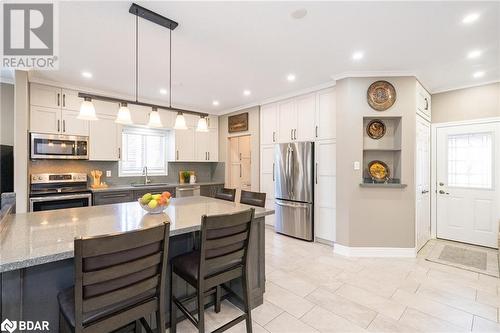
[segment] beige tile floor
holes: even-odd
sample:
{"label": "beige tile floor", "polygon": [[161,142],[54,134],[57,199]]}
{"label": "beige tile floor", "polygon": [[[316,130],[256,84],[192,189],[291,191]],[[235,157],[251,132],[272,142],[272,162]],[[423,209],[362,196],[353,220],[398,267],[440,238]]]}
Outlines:
{"label": "beige tile floor", "polygon": [[[277,234],[267,228],[266,233],[266,290],[264,304],[253,310],[253,331],[257,333],[264,332],[409,332],[500,332],[499,316],[500,296],[500,279],[452,267],[426,261],[425,256],[438,241],[430,241],[420,252],[417,258],[410,259],[390,258],[349,258],[334,254],[331,247],[319,244],[300,241]],[[219,314],[215,314],[212,308],[206,311],[207,331],[215,328],[237,316],[241,312],[226,300]],[[197,332],[189,322],[183,320],[178,327],[178,332]],[[229,331],[234,333],[245,332],[245,323],[240,323]]]}

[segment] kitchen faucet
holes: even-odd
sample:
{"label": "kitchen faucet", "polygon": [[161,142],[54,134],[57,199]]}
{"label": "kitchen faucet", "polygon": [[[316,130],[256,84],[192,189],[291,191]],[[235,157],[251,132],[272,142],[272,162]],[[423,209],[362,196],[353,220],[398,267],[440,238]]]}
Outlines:
{"label": "kitchen faucet", "polygon": [[144,184],[148,184],[152,181],[148,178],[148,171],[147,166],[144,166],[142,172],[143,176],[145,176],[144,183]]}

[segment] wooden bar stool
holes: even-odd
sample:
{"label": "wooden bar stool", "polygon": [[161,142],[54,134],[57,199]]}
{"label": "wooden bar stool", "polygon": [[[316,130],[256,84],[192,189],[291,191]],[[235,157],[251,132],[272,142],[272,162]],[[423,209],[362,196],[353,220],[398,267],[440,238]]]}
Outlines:
{"label": "wooden bar stool", "polygon": [[241,190],[241,192],[240,203],[261,207],[265,207],[266,193],[262,193],[249,191]]}
{"label": "wooden bar stool", "polygon": [[215,194],[215,198],[233,202],[235,201],[236,193],[236,189],[233,189],[223,188]]}
{"label": "wooden bar stool", "polygon": [[[181,255],[172,259],[171,295],[170,314],[171,321],[170,333],[176,333],[177,306],[185,316],[197,327],[199,332],[204,332],[205,328],[204,317],[204,311],[205,297],[215,294],[215,311],[220,312],[221,285],[237,278],[242,277],[242,285],[243,297],[241,298],[228,288],[224,288],[242,302],[245,313],[213,331],[221,333],[245,319],[247,333],[252,333],[252,327],[248,272],[248,252],[250,236],[254,214],[254,208],[245,211],[233,214],[202,216],[200,250]],[[196,289],[196,294],[178,299],[173,293],[174,278],[176,274]],[[193,312],[189,311],[184,303],[197,300],[197,309]],[[198,312],[198,320],[194,315]]]}
{"label": "wooden bar stool", "polygon": [[139,321],[148,332],[152,332],[144,317],[156,312],[156,325],[163,330],[165,326],[166,296],[165,282],[167,267],[170,223],[165,223],[159,226],[137,231],[126,232],[119,234],[75,239],[74,243],[75,279],[75,286],[63,291],[58,296],[60,310],[59,327],[59,332],[90,332],[94,333],[103,332],[109,332],[119,329],[123,330],[131,326],[136,329]]}

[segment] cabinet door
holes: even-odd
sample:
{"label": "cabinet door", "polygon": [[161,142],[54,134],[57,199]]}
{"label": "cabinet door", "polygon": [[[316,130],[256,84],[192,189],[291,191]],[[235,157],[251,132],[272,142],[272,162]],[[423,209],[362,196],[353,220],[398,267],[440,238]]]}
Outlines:
{"label": "cabinet door", "polygon": [[78,97],[78,91],[65,89],[62,89],[62,108],[68,110],[79,111],[80,109],[81,102],[83,101],[83,98]]}
{"label": "cabinet door", "polygon": [[147,125],[149,119],[148,118],[149,113],[152,111],[151,108],[146,107],[137,105],[129,104],[128,107],[130,111],[131,115],[132,122],[136,125]]}
{"label": "cabinet door", "polygon": [[198,116],[193,115],[189,114],[184,114],[185,122],[186,120],[186,125],[187,127],[191,127],[196,128],[198,123],[198,121],[200,117]]}
{"label": "cabinet door", "polygon": [[56,108],[50,108],[38,106],[31,106],[30,119],[30,131],[33,132],[53,134],[58,134],[61,129],[61,110]]}
{"label": "cabinet door", "polygon": [[320,141],[316,142],[315,153],[315,231],[315,237],[332,242],[336,240],[336,154],[336,143],[333,141]]}
{"label": "cabinet door", "polygon": [[195,160],[198,161],[208,161],[208,153],[210,144],[209,143],[209,132],[201,132],[195,131]]}
{"label": "cabinet door", "polygon": [[316,120],[315,135],[317,139],[321,140],[332,139],[336,139],[336,95],[334,89],[327,90],[321,91],[317,93],[317,111]]}
{"label": "cabinet door", "polygon": [[44,107],[55,108],[60,108],[61,106],[62,91],[61,88],[54,87],[45,85],[35,84],[30,84],[30,105],[40,106]]}
{"label": "cabinet door", "polygon": [[419,82],[417,82],[417,113],[421,114],[424,118],[430,121],[431,119],[431,96]]}
{"label": "cabinet door", "polygon": [[89,129],[89,160],[102,161],[119,161],[119,156],[120,141],[119,134],[119,125],[114,122],[115,118],[112,116],[98,114],[99,120],[90,122]]}
{"label": "cabinet door", "polygon": [[163,127],[164,128],[173,129],[175,122],[176,114],[177,113],[159,109],[161,110],[158,110]]}
{"label": "cabinet door", "polygon": [[218,116],[209,116],[207,119],[208,128],[213,129],[218,129]]}
{"label": "cabinet door", "polygon": [[314,140],[315,136],[316,112],[316,94],[310,94],[303,96],[296,98],[296,106],[297,120],[296,131],[294,134],[294,140],[301,141],[310,141]]}
{"label": "cabinet door", "polygon": [[176,145],[175,158],[176,161],[195,161],[195,147],[194,143],[195,139],[195,133],[193,128],[189,128],[186,130],[175,130],[175,141]]}
{"label": "cabinet door", "polygon": [[297,127],[297,117],[295,100],[294,99],[278,103],[278,122],[279,126],[278,135],[278,142],[284,143],[285,142],[290,142],[294,140],[294,131]]}
{"label": "cabinet door", "polygon": [[[274,161],[274,148],[273,144],[268,146],[261,146],[261,162],[260,185],[260,192],[266,193],[266,208],[274,209],[274,180],[275,182],[274,173],[275,166]],[[266,224],[274,225],[274,215],[266,216],[265,220]]]}
{"label": "cabinet door", "polygon": [[[89,121],[77,119],[79,112],[77,111],[66,110],[62,110],[62,124],[61,133],[71,135],[89,136]],[[100,120],[95,120],[98,121]]]}
{"label": "cabinet door", "polygon": [[260,112],[261,144],[272,144],[278,141],[277,134],[278,136],[277,129],[278,125],[277,108],[277,104],[268,104],[270,105],[265,105],[261,107]]}
{"label": "cabinet door", "polygon": [[98,192],[93,194],[93,205],[101,205],[121,203],[129,202],[134,201],[133,191],[110,191],[108,192]]}
{"label": "cabinet door", "polygon": [[218,158],[219,142],[218,129],[216,128],[213,128],[209,129],[209,142],[208,157],[209,161],[213,162],[217,162],[219,160]]}

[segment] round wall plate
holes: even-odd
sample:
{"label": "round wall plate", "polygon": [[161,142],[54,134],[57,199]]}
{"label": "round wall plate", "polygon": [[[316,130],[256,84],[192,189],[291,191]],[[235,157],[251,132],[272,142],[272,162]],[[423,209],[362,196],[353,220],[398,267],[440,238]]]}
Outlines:
{"label": "round wall plate", "polygon": [[383,182],[389,180],[390,176],[390,172],[389,168],[386,163],[383,162],[378,160],[375,160],[370,162],[368,166],[368,170],[370,175],[374,181]]}
{"label": "round wall plate", "polygon": [[370,85],[367,91],[367,99],[368,103],[374,110],[379,111],[384,111],[388,109],[395,103],[396,99],[396,91],[393,85],[386,81],[376,81]]}
{"label": "round wall plate", "polygon": [[385,135],[386,131],[386,126],[384,122],[382,120],[378,119],[372,119],[368,124],[366,128],[366,132],[371,139],[377,140],[381,138]]}

